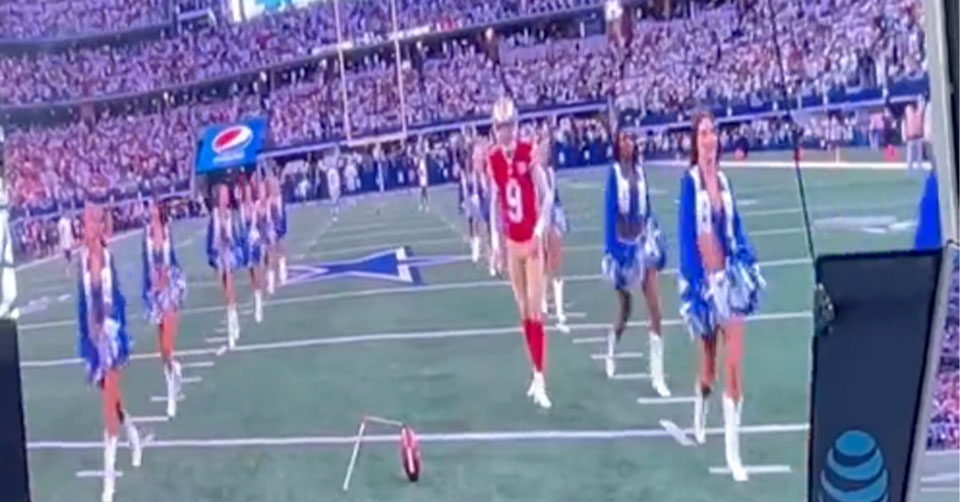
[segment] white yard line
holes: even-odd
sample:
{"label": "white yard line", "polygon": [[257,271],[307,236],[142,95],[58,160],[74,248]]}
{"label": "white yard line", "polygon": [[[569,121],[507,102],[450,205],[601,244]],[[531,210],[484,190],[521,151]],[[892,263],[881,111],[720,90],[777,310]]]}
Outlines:
{"label": "white yard line", "polygon": [[170,419],[164,415],[160,415],[158,416],[151,416],[131,417],[131,421],[134,423],[165,423]]}
{"label": "white yard line", "polygon": [[617,373],[613,374],[610,378],[612,380],[645,380],[650,378],[650,375],[647,373],[637,372],[635,373]]}
{"label": "white yard line", "polygon": [[[744,465],[744,468],[748,474],[752,475],[773,474],[787,474],[793,471],[791,469],[788,465]],[[723,475],[731,475],[731,470],[727,467],[710,467],[709,470],[710,474]]]}
{"label": "white yard line", "polygon": [[[150,397],[150,402],[157,403],[167,403],[167,395],[154,395]],[[185,401],[185,395],[180,393],[177,397],[177,401]]]}
{"label": "white yard line", "polygon": [[582,337],[574,338],[572,341],[573,344],[585,344],[600,343],[604,342],[607,338],[600,336],[595,337]]}
{"label": "white yard line", "polygon": [[[284,298],[275,298],[270,300],[270,306],[289,305],[319,301],[366,297],[380,295],[406,294],[465,289],[471,289],[481,287],[508,287],[509,283],[504,280],[483,280],[475,281],[454,282],[413,286],[399,286],[353,291],[308,295]],[[757,264],[762,268],[774,268],[807,265],[812,262],[807,258],[786,259],[762,261]],[[19,327],[20,331],[25,331],[58,327],[74,326],[76,322],[74,319],[66,320],[24,324]],[[568,275],[564,278],[565,282],[585,282],[605,280],[605,276],[601,274]],[[223,311],[223,305],[212,305],[212,306],[188,308],[181,310],[181,315],[188,315]],[[677,274],[677,269],[672,268],[663,270],[662,275],[673,275]]]}
{"label": "white yard line", "polygon": [[637,403],[646,405],[653,404],[671,404],[692,403],[695,401],[695,397],[691,396],[672,396],[670,397],[662,397],[644,398],[642,397],[637,399]]}
{"label": "white yard line", "polygon": [[[102,478],[105,476],[105,472],[101,470],[82,470],[75,473],[76,478]],[[117,478],[123,477],[123,472],[115,469],[114,473]]]}
{"label": "white yard line", "polygon": [[[671,434],[660,427],[641,429],[555,430],[536,430],[473,432],[456,432],[438,433],[422,432],[417,436],[421,442],[429,443],[548,441],[605,440],[672,438]],[[313,436],[248,437],[197,439],[167,439],[155,440],[143,446],[147,448],[223,448],[297,446],[313,445],[318,446],[353,446],[357,436]],[[28,450],[102,449],[104,443],[97,441],[28,441]],[[806,423],[747,425],[741,427],[740,432],[747,435],[760,434],[776,434],[805,432],[809,429]],[[394,447],[400,438],[397,434],[368,435],[363,436],[363,443],[386,443]],[[723,428],[707,428],[707,435],[723,435]],[[684,428],[683,433],[692,434],[692,430]]]}
{"label": "white yard line", "polygon": [[[643,354],[640,352],[620,352],[618,353],[614,353],[614,359],[639,359],[643,357]],[[600,360],[604,361],[608,359],[608,355],[605,353],[596,353],[591,355],[591,359],[596,360]]]}
{"label": "white yard line", "polygon": [[215,365],[214,361],[197,361],[195,362],[187,362],[181,363],[181,368],[185,369],[208,368],[212,367]]}
{"label": "white yard line", "polygon": [[[512,334],[519,333],[519,328],[515,326],[476,328],[453,330],[421,331],[365,334],[311,338],[248,344],[238,344],[231,352],[250,352],[268,350],[362,343],[470,337]],[[793,312],[763,313],[748,317],[747,322],[755,322],[811,319],[811,311],[795,311]],[[81,362],[79,358],[59,359],[21,362],[21,368],[35,368],[76,365]],[[226,346],[215,348],[181,350],[176,353],[181,356],[218,354],[226,353]],[[567,325],[572,330],[597,330],[609,327],[609,323],[576,323]],[[154,359],[159,357],[158,352],[133,354],[130,359]],[[662,326],[677,326],[683,322],[679,319],[664,319]],[[648,321],[633,321],[627,325],[631,327],[648,327]],[[592,337],[603,341],[606,337]],[[556,328],[548,327],[551,331]]]}

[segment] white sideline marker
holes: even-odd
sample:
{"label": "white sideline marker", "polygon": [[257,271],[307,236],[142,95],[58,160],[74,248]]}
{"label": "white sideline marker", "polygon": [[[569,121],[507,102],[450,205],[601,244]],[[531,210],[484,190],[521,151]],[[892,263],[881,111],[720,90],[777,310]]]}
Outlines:
{"label": "white sideline marker", "polygon": [[[586,317],[586,313],[582,312],[565,312],[565,318],[570,319],[581,319]],[[557,320],[557,315],[552,313],[548,316],[550,320]]]}
{"label": "white sideline marker", "polygon": [[[76,478],[98,478],[102,479],[105,475],[105,472],[101,470],[82,470],[75,473]],[[123,472],[119,470],[114,472],[115,477],[119,478],[123,476]]]}
{"label": "white sideline marker", "polygon": [[191,377],[185,377],[181,379],[181,383],[184,384],[193,384],[202,382],[202,377],[197,376],[193,376]]}
{"label": "white sideline marker", "polygon": [[[155,395],[150,397],[150,401],[153,402],[165,403],[167,400],[167,395]],[[177,397],[177,401],[185,401],[185,395],[180,393]]]}
{"label": "white sideline marker", "polygon": [[217,336],[213,337],[209,337],[205,338],[205,342],[208,343],[213,344],[225,342],[227,341],[227,337],[225,336]]}
{"label": "white sideline marker", "polygon": [[604,342],[607,338],[600,336],[595,337],[584,337],[574,338],[573,341],[574,344],[581,344],[600,343]]}
{"label": "white sideline marker", "polygon": [[212,361],[196,361],[192,362],[187,362],[181,363],[181,368],[186,369],[205,368],[209,368],[214,366],[216,364]]}
{"label": "white sideline marker", "polygon": [[659,423],[666,431],[669,434],[682,446],[693,446],[693,441],[687,436],[685,432],[681,429],[672,421],[662,419]]}
{"label": "white sideline marker", "polygon": [[642,397],[637,399],[637,403],[646,405],[651,404],[671,404],[692,403],[695,401],[695,397],[691,396],[672,396],[670,397],[654,397],[650,398]]}
{"label": "white sideline marker", "polygon": [[165,423],[169,420],[167,416],[143,416],[139,417],[130,417],[131,422],[136,424],[143,423]]}
{"label": "white sideline marker", "polygon": [[[622,352],[614,354],[614,359],[639,359],[643,357],[643,354],[640,352]],[[605,361],[608,357],[606,353],[599,353],[595,354],[591,354],[591,359],[596,360],[600,360]]]}
{"label": "white sideline marker", "polygon": [[649,379],[650,375],[647,373],[621,373],[612,375],[611,380],[640,380]]}
{"label": "white sideline marker", "polygon": [[222,345],[217,349],[215,354],[218,356],[222,356],[226,353],[227,349],[227,345]]}
{"label": "white sideline marker", "polygon": [[[786,474],[792,472],[790,466],[786,465],[755,465],[753,466],[745,465],[744,468],[747,473],[751,475],[758,474]],[[730,467],[724,466],[722,467],[710,467],[709,470],[710,474],[725,475],[731,475]]]}

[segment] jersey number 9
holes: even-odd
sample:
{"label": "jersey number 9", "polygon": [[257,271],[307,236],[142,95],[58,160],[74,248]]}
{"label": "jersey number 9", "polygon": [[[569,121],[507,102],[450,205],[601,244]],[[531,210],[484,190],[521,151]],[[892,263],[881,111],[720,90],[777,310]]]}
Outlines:
{"label": "jersey number 9", "polygon": [[506,185],[507,216],[512,223],[519,223],[523,220],[524,214],[523,215],[522,192],[518,182],[515,178],[509,178]]}

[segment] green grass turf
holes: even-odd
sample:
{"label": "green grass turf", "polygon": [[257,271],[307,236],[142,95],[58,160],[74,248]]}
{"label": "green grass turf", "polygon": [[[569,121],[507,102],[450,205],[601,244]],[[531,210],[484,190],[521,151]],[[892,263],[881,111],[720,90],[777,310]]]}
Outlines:
{"label": "green grass turf", "polygon": [[[636,397],[654,397],[646,381],[608,381],[590,354],[600,352],[602,344],[572,344],[574,337],[602,335],[615,307],[610,287],[600,280],[602,171],[595,169],[564,175],[561,187],[572,228],[565,257],[568,310],[584,314],[569,321],[595,325],[566,335],[550,331],[548,388],[555,408],[541,412],[524,398],[529,372],[524,346],[516,332],[516,311],[509,288],[486,275],[486,268],[463,262],[423,270],[424,288],[369,279],[341,279],[288,286],[268,301],[263,325],[244,315],[241,343],[257,350],[183,356],[182,362],[215,361],[214,368],[185,370],[185,376],[202,376],[202,383],[186,385],[179,415],[173,422],[143,425],[158,441],[336,436],[354,435],[360,415],[370,413],[407,420],[423,434],[502,431],[659,430],[661,418],[689,427],[690,405],[637,405]],[[365,444],[349,494],[339,491],[351,448],[347,444],[147,447],[143,468],[132,472],[126,451],[121,453],[117,500],[177,501],[374,501],[609,500],[714,501],[802,500],[805,484],[805,432],[744,434],[743,455],[746,463],[790,465],[792,473],[754,477],[745,485],[707,472],[709,466],[723,466],[722,436],[712,435],[705,447],[682,447],[670,437],[425,442],[425,475],[420,484],[410,485],[400,478],[396,443]],[[415,255],[467,254],[453,190],[436,189],[428,213],[418,213],[414,194],[390,194],[348,203],[334,224],[326,207],[306,206],[291,210],[288,255],[294,264],[356,258],[372,252],[409,244]],[[769,287],[760,314],[793,314],[792,318],[752,321],[747,328],[745,425],[806,423],[809,358],[811,264],[793,263],[764,268]],[[23,368],[28,440],[97,442],[102,435],[97,392],[85,387],[79,363]],[[748,231],[762,261],[806,258],[806,246],[793,171],[781,169],[729,170]],[[899,171],[810,170],[805,173],[812,218],[882,215],[905,221],[913,218],[923,179]],[[75,335],[73,326],[75,283],[65,277],[61,261],[31,267],[18,275],[24,299],[53,298],[47,309],[24,316],[20,338],[21,358],[31,362],[74,357]],[[203,223],[177,223],[181,260],[192,283],[177,345],[179,350],[218,348],[206,341],[222,324],[221,296],[203,257]],[[102,468],[99,448],[31,448],[29,462],[36,501],[98,500],[98,479],[76,479],[75,471]],[[120,265],[138,354],[155,351],[154,331],[139,318],[139,240],[134,236],[111,245]],[[123,374],[126,405],[134,416],[161,415],[165,405],[148,401],[165,389],[157,358],[134,359]],[[912,229],[873,235],[856,228],[828,229],[814,225],[817,252],[845,252],[909,247]],[[695,367],[693,344],[681,326],[668,321],[666,366],[673,395],[690,395]],[[668,238],[671,268],[676,265],[676,195],[679,170],[650,169],[654,207]],[[257,344],[372,334],[434,332],[503,328],[461,336],[271,348]],[[668,272],[660,280],[666,319],[677,320],[676,276]],[[621,350],[645,351],[645,329],[632,328]],[[646,372],[645,359],[620,360],[619,372]],[[250,299],[249,281],[244,273],[237,280],[242,300]],[[718,401],[709,420],[712,427],[722,426]],[[640,299],[633,320],[645,319]]]}

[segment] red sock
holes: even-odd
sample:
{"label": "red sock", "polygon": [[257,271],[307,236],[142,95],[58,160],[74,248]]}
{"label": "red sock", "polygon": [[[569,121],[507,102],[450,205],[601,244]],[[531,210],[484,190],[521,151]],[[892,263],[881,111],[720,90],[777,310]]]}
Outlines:
{"label": "red sock", "polygon": [[524,319],[522,324],[525,341],[528,352],[531,362],[534,360],[533,349],[533,342],[532,344],[533,335],[532,322],[528,319]]}
{"label": "red sock", "polygon": [[544,325],[542,321],[528,320],[524,320],[524,328],[528,349],[535,372],[542,373],[544,365],[545,339]]}

